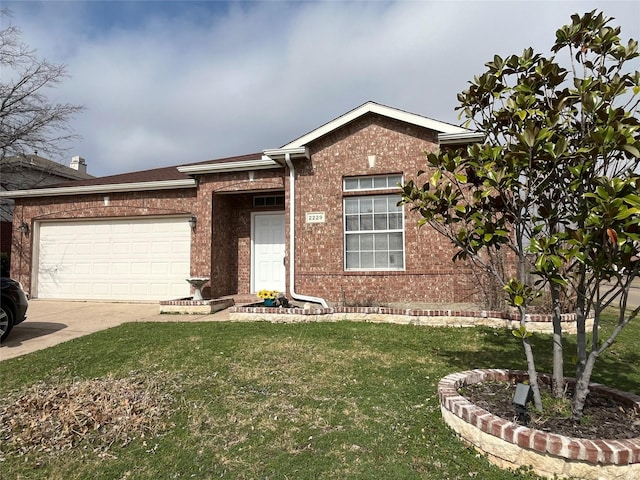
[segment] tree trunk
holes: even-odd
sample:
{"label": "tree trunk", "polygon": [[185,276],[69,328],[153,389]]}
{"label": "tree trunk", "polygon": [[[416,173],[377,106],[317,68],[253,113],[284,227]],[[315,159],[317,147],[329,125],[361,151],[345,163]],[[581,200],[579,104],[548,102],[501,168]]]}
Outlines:
{"label": "tree trunk", "polygon": [[535,364],[532,347],[527,338],[523,338],[523,343],[525,354],[527,360],[528,368],[529,383],[532,388],[534,405],[536,409],[541,412],[543,409],[540,391]]}
{"label": "tree trunk", "polygon": [[580,376],[576,378],[576,382],[571,411],[571,418],[574,420],[578,420],[582,419],[584,407],[589,390],[589,385],[595,362],[598,356],[597,352],[592,352],[588,357]]}
{"label": "tree trunk", "polygon": [[[527,336],[525,334],[522,339],[528,369],[529,383],[532,389],[534,405],[539,412],[543,410],[537,375],[537,371],[535,365],[535,361],[532,348]],[[526,313],[524,308],[520,307],[519,309],[520,313],[520,325],[526,328]]]}
{"label": "tree trunk", "polygon": [[579,279],[578,283],[576,305],[576,326],[577,330],[576,339],[576,379],[580,378],[585,367],[587,359],[587,347],[586,324],[586,319],[588,315],[587,308],[587,303],[584,266],[581,266],[578,278]]}
{"label": "tree trunk", "polygon": [[552,302],[553,338],[553,361],[552,386],[553,396],[556,398],[562,398],[564,395],[564,376],[563,353],[561,311],[560,292],[560,285],[552,282],[550,286]]}

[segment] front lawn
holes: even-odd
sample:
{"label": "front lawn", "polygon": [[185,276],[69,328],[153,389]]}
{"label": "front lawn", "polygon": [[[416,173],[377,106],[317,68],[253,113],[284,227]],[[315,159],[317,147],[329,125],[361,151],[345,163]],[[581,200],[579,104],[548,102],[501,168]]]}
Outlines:
{"label": "front lawn", "polygon": [[[441,421],[436,388],[440,378],[455,371],[477,368],[526,368],[519,343],[508,330],[434,328],[362,323],[276,324],[258,323],[131,323],[0,363],[0,392],[4,399],[18,391],[44,397],[50,387],[104,389],[104,379],[136,386],[157,400],[153,425],[108,438],[109,424],[99,424],[78,444],[50,449],[36,447],[21,454],[0,437],[0,478],[92,479],[178,479],[182,478],[279,479],[529,479],[535,476],[504,472],[459,442]],[[635,347],[640,339],[640,327],[632,324],[622,339],[603,357],[594,380],[639,394],[640,390],[640,363]],[[102,412],[134,400],[102,396]],[[550,336],[535,335],[535,351],[550,350]],[[540,370],[550,370],[550,358],[546,356]],[[64,415],[82,415],[81,409]]]}

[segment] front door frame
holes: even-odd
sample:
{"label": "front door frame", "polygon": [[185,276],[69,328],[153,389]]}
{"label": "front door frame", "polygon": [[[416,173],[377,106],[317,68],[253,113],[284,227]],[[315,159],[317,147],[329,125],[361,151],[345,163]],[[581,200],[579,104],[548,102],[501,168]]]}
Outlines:
{"label": "front door frame", "polygon": [[[256,293],[255,283],[256,265],[255,238],[256,238],[256,217],[269,215],[273,216],[278,215],[282,217],[285,228],[283,234],[283,254],[286,258],[286,216],[284,210],[276,210],[278,211],[251,212],[251,282],[250,289],[251,293]],[[283,282],[286,288],[286,268],[284,264],[284,256],[283,258]]]}

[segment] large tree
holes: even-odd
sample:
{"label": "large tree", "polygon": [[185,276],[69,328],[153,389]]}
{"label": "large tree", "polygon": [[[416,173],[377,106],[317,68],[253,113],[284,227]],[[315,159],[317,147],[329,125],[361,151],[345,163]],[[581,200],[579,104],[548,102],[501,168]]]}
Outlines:
{"label": "large tree", "polygon": [[[553,317],[554,395],[564,395],[563,334],[560,320],[563,298],[574,298],[577,317],[576,386],[573,393],[572,417],[581,418],[595,361],[639,312],[626,310],[630,284],[639,271],[640,223],[639,169],[640,155],[640,74],[637,69],[638,46],[636,41],[621,42],[619,27],[611,26],[612,19],[594,11],[571,17],[572,22],[558,30],[548,58],[528,48],[522,54],[502,58],[498,56],[486,64],[487,71],[474,79],[467,90],[458,95],[460,114],[467,118],[467,125],[485,134],[485,142],[462,149],[427,155],[429,180],[421,186],[412,182],[405,186],[404,200],[459,248],[455,258],[466,258],[480,264],[503,284],[508,302],[520,312],[521,327],[513,333],[523,341],[536,407],[542,409],[536,367],[526,322],[528,309],[533,299],[544,291],[550,293]],[[600,338],[600,318],[604,309],[617,301],[618,323],[605,339]],[[518,267],[512,269],[496,269],[491,259],[507,251]],[[587,332],[587,318],[594,318],[593,330]]]}
{"label": "large tree", "polygon": [[8,25],[0,30],[0,102],[0,161],[8,157],[23,156],[35,153],[53,159],[60,157],[68,148],[69,140],[76,138],[69,126],[69,122],[83,107],[66,103],[57,103],[50,100],[46,94],[47,90],[57,86],[67,75],[64,65],[57,64],[38,58],[35,51],[21,41],[21,31],[10,22],[11,13],[2,9],[0,16],[3,25]]}
{"label": "large tree", "polygon": [[[83,107],[70,104],[53,102],[46,95],[47,91],[55,87],[67,76],[64,65],[51,63],[38,57],[35,51],[22,42],[20,30],[10,22],[11,13],[5,9],[0,11],[0,20],[4,26],[0,31],[0,191],[27,189],[49,183],[64,166],[57,162],[69,148],[71,141],[77,138],[70,127],[69,122]],[[0,202],[0,220],[11,221],[14,201],[5,199]],[[48,161],[41,156],[57,161]]]}

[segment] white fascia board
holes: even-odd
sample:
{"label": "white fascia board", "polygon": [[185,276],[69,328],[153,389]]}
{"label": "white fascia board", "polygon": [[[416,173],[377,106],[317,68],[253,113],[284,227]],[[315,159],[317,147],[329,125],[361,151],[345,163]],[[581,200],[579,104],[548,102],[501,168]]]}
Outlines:
{"label": "white fascia board", "polygon": [[284,158],[286,154],[290,154],[290,158],[309,158],[309,152],[307,147],[301,146],[303,147],[284,148],[268,149],[262,151],[264,155],[270,158]]}
{"label": "white fascia board", "polygon": [[439,134],[438,137],[439,143],[442,145],[449,145],[465,143],[470,143],[480,142],[484,140],[485,136],[483,133],[477,132],[467,131],[463,133],[447,133]]}
{"label": "white fascia board", "polygon": [[352,121],[368,113],[374,113],[408,123],[412,124],[443,133],[460,134],[469,132],[469,130],[461,127],[431,119],[425,117],[382,105],[372,102],[368,102],[349,112],[295,140],[284,146],[282,148],[300,147],[306,145],[312,141],[335,130]]}
{"label": "white fascia board", "polygon": [[194,179],[182,179],[180,180],[174,180],[147,182],[127,183],[104,185],[71,186],[54,188],[47,188],[23,190],[0,192],[0,198],[16,198],[35,197],[58,196],[109,193],[139,191],[158,190],[175,189],[196,187],[196,183]]}
{"label": "white fascia board", "polygon": [[199,174],[216,173],[240,171],[267,169],[280,167],[280,165],[272,159],[266,156],[263,156],[259,159],[229,162],[224,162],[196,165],[190,165],[177,167],[178,171],[185,174]]}

